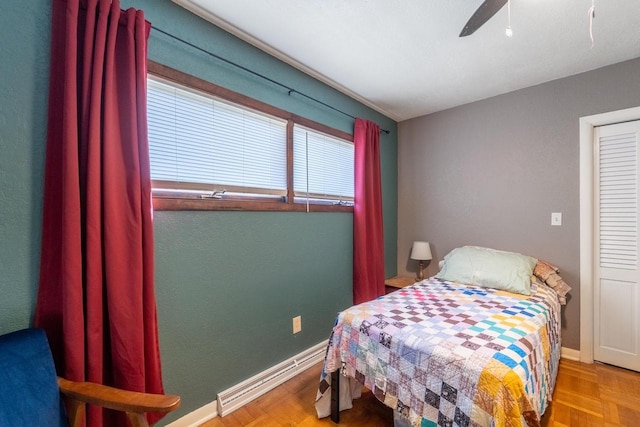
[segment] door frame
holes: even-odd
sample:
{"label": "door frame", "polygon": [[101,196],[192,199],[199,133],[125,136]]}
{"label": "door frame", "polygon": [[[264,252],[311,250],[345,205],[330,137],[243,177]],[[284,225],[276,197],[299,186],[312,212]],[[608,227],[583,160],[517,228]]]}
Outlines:
{"label": "door frame", "polygon": [[580,146],[580,271],[580,362],[593,363],[594,327],[594,287],[593,283],[595,275],[594,268],[594,243],[595,239],[594,204],[595,197],[594,192],[594,172],[595,160],[594,127],[635,120],[640,120],[640,107],[626,109],[583,117],[579,118]]}

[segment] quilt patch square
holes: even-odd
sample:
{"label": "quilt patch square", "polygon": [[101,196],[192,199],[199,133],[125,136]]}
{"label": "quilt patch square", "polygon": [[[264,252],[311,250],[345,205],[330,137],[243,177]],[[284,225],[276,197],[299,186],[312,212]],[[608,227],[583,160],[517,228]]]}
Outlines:
{"label": "quilt patch square", "polygon": [[444,382],[442,384],[441,392],[441,396],[447,400],[451,403],[455,405],[457,400],[457,389],[448,384]]}
{"label": "quilt patch square", "polygon": [[470,423],[470,417],[459,409],[460,408],[456,408],[455,412],[454,421],[457,426],[464,427],[468,427]]}
{"label": "quilt patch square", "polygon": [[440,397],[439,393],[436,393],[429,389],[427,389],[425,395],[424,399],[425,403],[426,403],[435,408],[439,408],[440,404]]}
{"label": "quilt patch square", "polygon": [[441,412],[439,412],[438,415],[438,426],[447,427],[453,427],[453,420],[445,415]]}

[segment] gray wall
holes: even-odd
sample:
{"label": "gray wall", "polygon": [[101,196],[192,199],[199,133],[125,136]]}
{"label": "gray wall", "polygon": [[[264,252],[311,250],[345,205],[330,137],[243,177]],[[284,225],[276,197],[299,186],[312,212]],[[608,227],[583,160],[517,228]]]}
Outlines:
{"label": "gray wall", "polygon": [[[455,247],[471,244],[518,252],[550,261],[559,267],[561,275],[573,289],[562,317],[563,347],[579,349],[579,125],[579,117],[632,107],[640,105],[640,58],[565,78],[400,123],[398,149],[398,274],[415,274],[415,262],[408,260],[413,240],[426,240],[431,243],[434,259],[428,267],[428,276],[437,273],[437,262]],[[563,212],[563,226],[550,225],[551,212]]]}

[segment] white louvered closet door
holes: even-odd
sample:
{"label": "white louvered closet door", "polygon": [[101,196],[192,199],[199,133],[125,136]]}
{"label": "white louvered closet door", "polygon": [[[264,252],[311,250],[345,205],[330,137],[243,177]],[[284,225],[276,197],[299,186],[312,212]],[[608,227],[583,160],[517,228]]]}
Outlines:
{"label": "white louvered closet door", "polygon": [[595,173],[595,236],[594,331],[594,359],[600,361],[640,372],[640,279],[639,256],[639,217],[640,187],[639,183],[640,149],[639,145],[640,121],[598,127],[595,133],[596,158]]}

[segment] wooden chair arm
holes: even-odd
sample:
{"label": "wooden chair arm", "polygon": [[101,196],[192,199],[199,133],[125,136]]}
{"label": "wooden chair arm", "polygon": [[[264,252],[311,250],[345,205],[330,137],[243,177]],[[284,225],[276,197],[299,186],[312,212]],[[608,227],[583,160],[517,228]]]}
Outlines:
{"label": "wooden chair arm", "polygon": [[144,414],[148,412],[160,412],[165,413],[170,412],[178,408],[180,404],[180,397],[173,395],[162,395],[136,392],[119,389],[95,383],[85,382],[76,382],[58,377],[58,383],[62,394],[76,401],[70,403],[70,420],[72,425],[76,425],[74,418],[84,418],[84,404],[87,403],[119,411],[125,412],[134,426],[147,426]]}

